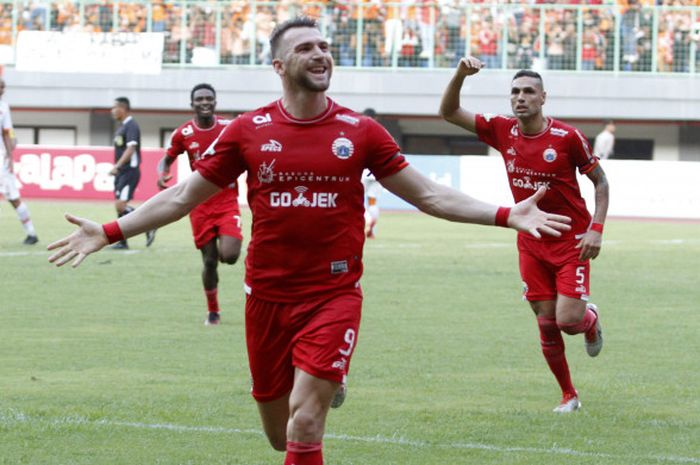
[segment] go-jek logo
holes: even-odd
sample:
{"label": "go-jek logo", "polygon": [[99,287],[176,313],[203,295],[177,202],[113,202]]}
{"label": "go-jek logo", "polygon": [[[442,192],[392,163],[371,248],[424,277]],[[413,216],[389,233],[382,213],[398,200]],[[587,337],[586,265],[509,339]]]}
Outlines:
{"label": "go-jek logo", "polygon": [[548,191],[550,188],[550,181],[535,181],[533,182],[529,176],[525,176],[522,178],[512,178],[512,185],[520,188],[533,190],[537,190],[541,187],[545,187]]}
{"label": "go-jek logo", "polygon": [[337,208],[336,202],[338,193],[316,192],[309,194],[307,186],[298,186],[294,188],[295,194],[288,192],[272,192],[270,195],[270,206],[274,208],[285,207],[331,208]]}

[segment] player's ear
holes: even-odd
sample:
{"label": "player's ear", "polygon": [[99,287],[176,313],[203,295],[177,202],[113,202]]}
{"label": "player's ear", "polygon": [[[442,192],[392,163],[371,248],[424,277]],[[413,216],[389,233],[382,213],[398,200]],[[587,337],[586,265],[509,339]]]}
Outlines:
{"label": "player's ear", "polygon": [[544,105],[546,101],[547,94],[546,91],[543,91],[542,93],[541,104]]}
{"label": "player's ear", "polygon": [[284,75],[284,65],[283,61],[279,58],[276,58],[272,60],[273,69],[277,75],[282,76]]}

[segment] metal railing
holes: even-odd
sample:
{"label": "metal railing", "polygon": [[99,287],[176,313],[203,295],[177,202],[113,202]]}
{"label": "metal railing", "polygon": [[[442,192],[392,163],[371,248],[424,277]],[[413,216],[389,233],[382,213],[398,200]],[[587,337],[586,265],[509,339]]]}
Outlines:
{"label": "metal railing", "polygon": [[435,68],[453,67],[462,56],[469,54],[479,57],[488,68],[505,69],[527,68],[589,72],[696,73],[700,63],[700,6],[675,6],[534,4],[529,0],[522,0],[522,4],[478,3],[471,4],[460,0],[382,2],[377,0],[358,0],[311,2],[301,0],[280,2],[243,0],[221,1],[201,0],[95,1],[0,0],[0,47],[14,47],[19,32],[23,30],[116,32],[161,32],[165,34],[163,64],[183,66],[261,65],[270,63],[268,38],[275,24],[300,14],[316,18],[328,39],[337,65],[346,67]]}

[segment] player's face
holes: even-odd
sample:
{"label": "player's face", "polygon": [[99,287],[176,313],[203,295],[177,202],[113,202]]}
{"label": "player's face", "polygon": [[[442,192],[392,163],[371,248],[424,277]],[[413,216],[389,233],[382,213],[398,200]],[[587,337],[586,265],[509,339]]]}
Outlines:
{"label": "player's face", "polygon": [[126,111],[125,107],[121,104],[117,102],[114,102],[111,112],[112,116],[115,120],[120,121],[124,120],[126,116]]}
{"label": "player's face", "polygon": [[211,118],[215,112],[216,104],[216,98],[214,93],[209,89],[199,89],[194,92],[191,105],[198,118]]}
{"label": "player's face", "polygon": [[523,76],[512,81],[511,90],[511,107],[514,115],[520,119],[527,119],[540,114],[546,98],[546,94],[543,89],[541,83],[538,79],[531,77]]}
{"label": "player's face", "polygon": [[272,61],[276,71],[290,84],[301,89],[316,92],[322,92],[328,89],[333,68],[333,61],[328,43],[322,36],[318,29],[310,27],[300,27],[287,30],[282,38],[283,44],[278,58]]}

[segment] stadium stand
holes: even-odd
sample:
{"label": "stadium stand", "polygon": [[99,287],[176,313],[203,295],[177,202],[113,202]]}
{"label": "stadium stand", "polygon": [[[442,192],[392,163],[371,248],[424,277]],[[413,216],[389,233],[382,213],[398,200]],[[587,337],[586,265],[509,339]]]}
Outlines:
{"label": "stadium stand", "polygon": [[332,42],[334,57],[340,66],[367,67],[452,67],[457,59],[466,54],[477,55],[490,68],[516,69],[526,67],[555,70],[649,72],[654,73],[696,73],[700,60],[700,0],[583,0],[555,1],[538,0],[502,1],[475,0],[470,3],[455,0],[386,2],[378,0],[319,1],[283,0],[275,2],[217,1],[174,1],[154,0],[147,2],[2,0],[0,4],[0,44],[14,44],[18,33],[24,30],[119,32],[163,32],[166,36],[163,63],[192,66],[228,64],[245,65],[267,64],[270,60],[267,38],[275,24],[297,14],[302,14],[318,19]]}

